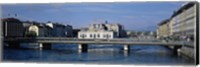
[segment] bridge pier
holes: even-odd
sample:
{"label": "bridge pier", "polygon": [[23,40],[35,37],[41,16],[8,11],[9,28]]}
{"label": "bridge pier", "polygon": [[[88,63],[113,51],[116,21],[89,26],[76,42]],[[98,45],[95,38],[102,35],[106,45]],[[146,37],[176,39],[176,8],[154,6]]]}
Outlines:
{"label": "bridge pier", "polygon": [[11,42],[7,43],[8,45],[8,47],[13,48],[20,48],[20,43],[18,42]]}
{"label": "bridge pier", "polygon": [[130,51],[130,45],[124,45],[124,51]]}
{"label": "bridge pier", "polygon": [[88,51],[88,44],[80,44],[79,43],[78,48],[79,53],[86,52]]}
{"label": "bridge pier", "polygon": [[52,48],[52,44],[50,43],[42,43],[38,45],[40,46],[39,47],[43,49],[47,49],[47,50]]}
{"label": "bridge pier", "polygon": [[178,49],[179,49],[183,46],[165,46],[171,49],[174,55],[178,55]]}
{"label": "bridge pier", "polygon": [[124,45],[124,56],[129,56],[130,50],[130,45]]}
{"label": "bridge pier", "polygon": [[38,45],[39,50],[42,50],[43,49],[43,45],[44,44],[40,43]]}
{"label": "bridge pier", "polygon": [[179,49],[183,46],[174,46],[173,49],[173,53],[176,55],[178,55],[178,49]]}

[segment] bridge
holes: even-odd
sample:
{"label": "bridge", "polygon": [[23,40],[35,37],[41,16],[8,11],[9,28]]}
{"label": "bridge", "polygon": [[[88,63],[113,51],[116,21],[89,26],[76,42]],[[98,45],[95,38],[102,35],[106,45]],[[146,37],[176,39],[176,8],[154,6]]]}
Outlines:
{"label": "bridge", "polygon": [[108,44],[117,45],[123,45],[124,47],[124,51],[129,51],[131,45],[146,45],[163,46],[169,46],[174,47],[174,50],[176,50],[182,46],[186,46],[191,45],[190,43],[176,42],[168,41],[170,42],[163,42],[159,40],[153,39],[150,40],[146,39],[141,39],[143,40],[137,39],[118,38],[112,39],[82,39],[74,38],[58,37],[33,37],[35,38],[31,37],[32,38],[28,37],[18,37],[14,38],[5,38],[2,40],[10,46],[13,47],[19,47],[19,44],[22,43],[37,43],[41,44],[39,46],[44,49],[51,49],[52,42],[53,43],[65,43],[67,45],[73,44],[77,44],[80,51],[83,52],[87,52],[88,48],[88,45],[94,44],[97,45],[110,45]]}

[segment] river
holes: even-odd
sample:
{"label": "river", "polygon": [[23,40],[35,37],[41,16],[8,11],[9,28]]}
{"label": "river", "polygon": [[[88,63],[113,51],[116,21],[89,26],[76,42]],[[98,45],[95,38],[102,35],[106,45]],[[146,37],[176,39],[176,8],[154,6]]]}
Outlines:
{"label": "river", "polygon": [[26,45],[27,44],[21,44],[21,47],[23,48],[13,48],[5,47],[4,45],[3,54],[3,61],[6,62],[23,62],[50,63],[79,63],[98,64],[144,64],[167,65],[192,65],[195,63],[194,60],[191,59],[178,54],[178,55],[173,54],[171,50],[165,47],[161,46],[145,46],[135,45],[130,47],[130,51],[131,52],[127,53],[122,50],[124,46],[120,45],[108,45],[104,46],[90,45],[89,46],[88,52],[84,53],[81,53],[77,51],[78,47],[79,46],[74,44],[68,45],[59,44],[53,45],[51,50],[45,50],[33,49],[28,46],[28,49]]}

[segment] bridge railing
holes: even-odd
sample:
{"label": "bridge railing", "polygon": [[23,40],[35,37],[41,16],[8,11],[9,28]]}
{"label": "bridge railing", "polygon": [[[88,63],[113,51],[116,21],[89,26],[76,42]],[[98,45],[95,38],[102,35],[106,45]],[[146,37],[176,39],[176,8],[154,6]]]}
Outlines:
{"label": "bridge railing", "polygon": [[33,40],[38,41],[69,41],[78,42],[82,41],[95,42],[124,42],[122,43],[127,42],[125,43],[134,42],[147,42],[151,43],[149,42],[159,43],[174,44],[172,43],[177,44],[181,44],[191,46],[195,47],[194,46],[192,43],[184,42],[176,42],[178,41],[172,42],[174,41],[170,42],[162,42],[158,40],[155,39],[153,40],[148,39],[144,40],[129,38],[130,39],[125,38],[121,38],[107,39],[83,39],[73,38],[59,37],[17,37],[15,38],[4,38],[5,40],[10,41],[27,41],[31,40],[35,41]]}

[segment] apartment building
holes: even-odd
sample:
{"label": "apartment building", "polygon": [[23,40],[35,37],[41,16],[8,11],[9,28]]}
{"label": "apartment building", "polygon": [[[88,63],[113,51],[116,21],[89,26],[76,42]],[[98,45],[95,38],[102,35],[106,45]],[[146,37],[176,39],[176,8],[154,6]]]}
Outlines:
{"label": "apartment building", "polygon": [[197,9],[196,6],[196,2],[189,2],[187,3],[186,3],[180,8],[176,11],[174,13],[171,18],[170,24],[171,28],[170,26],[171,31],[170,35],[177,36],[185,36],[193,38],[194,36],[194,34],[196,26],[196,12],[197,14],[196,9]]}
{"label": "apartment building", "polygon": [[164,20],[160,23],[158,25],[157,32],[157,36],[158,38],[162,37],[166,37],[170,36],[171,30],[170,31],[170,27],[169,23],[170,25],[170,21],[171,20],[167,19],[165,20]]}
{"label": "apartment building", "polygon": [[3,20],[2,18],[2,22],[3,36],[6,37],[23,37],[24,32],[24,28],[22,22],[19,20],[15,18],[4,18]]}
{"label": "apartment building", "polygon": [[165,20],[158,24],[157,32],[157,36],[160,37],[174,37],[183,39],[187,38],[192,39],[194,39],[195,35],[194,37],[196,26],[196,18],[197,20],[196,16],[197,12],[196,13],[197,8],[195,7],[197,7],[197,3],[195,2],[188,2],[184,4],[183,3],[182,7],[181,7],[173,13],[171,17],[167,20]]}
{"label": "apartment building", "polygon": [[50,22],[46,23],[47,26],[51,28],[52,29],[48,32],[52,33],[49,35],[52,37],[72,37],[73,35],[73,29],[71,25],[66,25],[58,23],[55,23]]}

